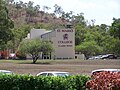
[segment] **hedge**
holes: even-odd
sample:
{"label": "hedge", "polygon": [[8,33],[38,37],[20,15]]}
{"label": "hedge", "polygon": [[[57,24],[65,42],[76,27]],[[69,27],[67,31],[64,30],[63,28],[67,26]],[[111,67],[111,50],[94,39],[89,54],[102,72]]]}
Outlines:
{"label": "hedge", "polygon": [[0,90],[85,90],[85,85],[88,80],[90,80],[90,77],[86,75],[75,75],[67,77],[52,77],[40,76],[24,75],[16,75],[12,74],[14,75],[0,75]]}

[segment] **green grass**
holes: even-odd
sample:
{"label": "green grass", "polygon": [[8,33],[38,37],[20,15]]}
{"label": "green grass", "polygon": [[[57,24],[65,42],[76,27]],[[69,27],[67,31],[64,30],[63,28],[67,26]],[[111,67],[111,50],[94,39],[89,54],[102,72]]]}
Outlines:
{"label": "green grass", "polygon": [[[33,61],[31,60],[0,60],[0,63],[10,63],[23,64],[32,64]],[[50,64],[50,60],[37,60],[36,64]]]}
{"label": "green grass", "polygon": [[0,60],[0,69],[3,70],[1,69],[5,70],[3,69],[8,70],[10,70],[16,73],[22,74],[24,74],[22,73],[27,74],[32,73],[30,74],[35,75],[39,72],[44,71],[67,71],[72,73],[87,74],[89,75],[92,70],[103,68],[120,68],[120,59],[118,60],[78,60],[74,59],[64,60],[60,59],[62,60],[37,60],[36,64],[32,64],[33,61],[31,60]]}
{"label": "green grass", "polygon": [[[66,63],[70,62],[69,63],[79,62],[84,60],[77,60],[71,59],[69,60],[37,60],[35,64],[55,64]],[[32,64],[33,60],[0,60],[0,63],[9,63],[22,64]]]}

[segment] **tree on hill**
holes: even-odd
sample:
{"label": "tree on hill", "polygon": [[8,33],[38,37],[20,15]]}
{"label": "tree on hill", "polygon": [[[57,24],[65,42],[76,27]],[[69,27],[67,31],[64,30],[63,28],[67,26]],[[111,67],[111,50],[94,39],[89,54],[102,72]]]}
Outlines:
{"label": "tree on hill", "polygon": [[111,27],[110,30],[110,34],[116,38],[119,38],[120,40],[120,18],[116,19],[117,18],[113,18],[113,22]]}
{"label": "tree on hill", "polygon": [[51,8],[47,6],[43,6],[43,9],[46,14],[46,10],[47,12],[50,8],[51,10]]}
{"label": "tree on hill", "polygon": [[57,17],[58,14],[60,18],[61,14],[62,16],[63,10],[60,5],[59,7],[56,3],[54,6],[55,9],[54,12]]}
{"label": "tree on hill", "polygon": [[86,25],[85,16],[84,18],[84,13],[82,13],[75,15],[73,18],[72,23],[74,26],[79,25],[83,27],[83,29]]}

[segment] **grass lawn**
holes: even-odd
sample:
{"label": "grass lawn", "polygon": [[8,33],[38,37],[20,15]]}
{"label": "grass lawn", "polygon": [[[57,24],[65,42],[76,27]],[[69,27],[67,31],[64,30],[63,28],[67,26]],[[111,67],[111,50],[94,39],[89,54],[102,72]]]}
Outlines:
{"label": "grass lawn", "polygon": [[43,71],[65,71],[75,74],[87,74],[89,75],[91,71],[95,69],[108,68],[115,68],[120,69],[120,60],[37,60],[36,64],[32,64],[32,60],[0,60],[0,69],[10,70],[16,73],[21,74],[30,74],[35,75],[40,72]]}

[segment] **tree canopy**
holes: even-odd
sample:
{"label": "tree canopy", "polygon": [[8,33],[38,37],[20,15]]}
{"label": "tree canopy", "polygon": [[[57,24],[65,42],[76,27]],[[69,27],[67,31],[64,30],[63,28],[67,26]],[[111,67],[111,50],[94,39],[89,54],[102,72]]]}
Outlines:
{"label": "tree canopy", "polygon": [[86,57],[87,60],[89,56],[97,54],[101,52],[102,50],[100,49],[103,49],[99,46],[97,44],[95,41],[86,41],[88,42],[83,42],[79,45],[76,46],[76,51],[79,52],[84,53]]}
{"label": "tree canopy", "polygon": [[42,52],[43,54],[46,53],[46,54],[52,52],[53,50],[53,48],[51,43],[47,41],[43,41],[39,39],[29,39],[31,40],[26,40],[22,41],[19,47],[18,51],[23,54],[28,54],[32,57],[33,61],[33,63],[35,63],[39,57]]}
{"label": "tree canopy", "polygon": [[113,18],[113,22],[111,27],[110,28],[110,34],[116,38],[119,38],[120,40],[120,18],[116,19],[117,18]]}
{"label": "tree canopy", "polygon": [[[41,9],[40,5],[34,5],[34,2],[30,1],[27,3],[21,2],[23,1],[15,2],[13,1],[15,0],[0,0],[0,49],[2,48],[3,50],[6,46],[6,42],[7,43],[8,49],[15,48],[13,49],[17,49],[19,45],[27,35],[30,31],[31,28],[38,28],[36,29],[44,28],[48,30],[53,30],[57,28],[62,28],[66,26],[64,25],[70,23],[73,27],[75,30],[75,41],[76,51],[83,53],[87,56],[86,57],[99,54],[105,54],[109,53],[116,54],[119,56],[120,56],[120,46],[119,48],[120,42],[120,18],[113,18],[113,22],[109,26],[105,24],[97,25],[95,25],[95,19],[93,19],[89,21],[85,19],[84,14],[85,13],[81,13],[81,12],[76,15],[75,16],[73,11],[71,11],[65,12],[62,8],[62,7],[56,4],[52,7],[54,7],[54,9],[53,13],[49,13],[45,11],[51,8],[47,6],[43,6],[43,10],[39,10]],[[51,51],[52,50],[51,47],[46,47],[46,45],[49,46],[48,43],[49,42],[43,42],[39,45],[45,46],[41,49],[43,53],[48,53],[43,51],[48,49]],[[9,18],[11,18],[14,20],[14,24],[13,21]],[[26,44],[28,43],[23,42]],[[6,8],[7,6],[8,8],[8,9]],[[25,46],[26,48],[28,47],[26,46]],[[15,24],[15,28],[14,26]]]}
{"label": "tree canopy", "polygon": [[2,0],[0,0],[0,48],[2,49],[6,48],[1,46],[5,45],[4,46],[6,45],[4,44],[8,43],[6,42],[12,39],[12,33],[11,28],[15,27],[14,26],[14,25],[13,21],[9,18],[8,12],[8,8],[7,10],[6,5],[4,1]]}
{"label": "tree canopy", "polygon": [[75,27],[76,32],[75,33],[75,39],[76,51],[79,52],[83,53],[87,56],[86,57],[99,54],[105,54],[110,53],[115,54],[119,56],[120,56],[120,46],[119,48],[120,42],[119,44],[120,40],[119,35],[120,34],[119,29],[120,31],[119,26],[120,24],[119,19],[115,19],[114,17],[114,22],[113,20],[112,26],[108,26],[104,24],[98,25],[85,25],[81,23],[82,24],[76,24]]}

